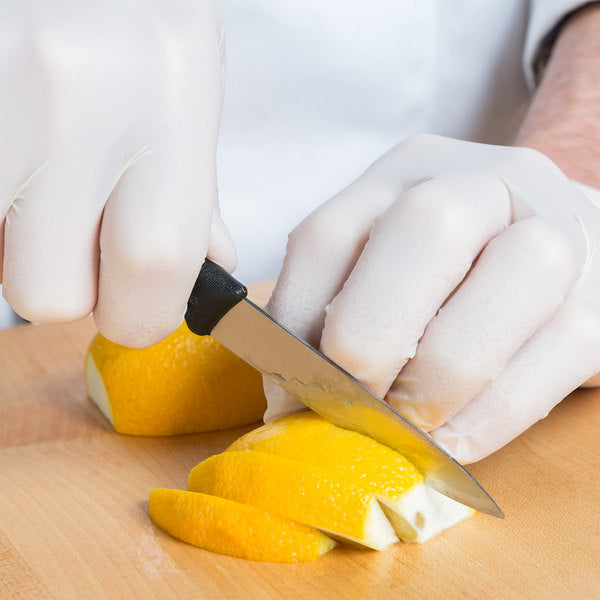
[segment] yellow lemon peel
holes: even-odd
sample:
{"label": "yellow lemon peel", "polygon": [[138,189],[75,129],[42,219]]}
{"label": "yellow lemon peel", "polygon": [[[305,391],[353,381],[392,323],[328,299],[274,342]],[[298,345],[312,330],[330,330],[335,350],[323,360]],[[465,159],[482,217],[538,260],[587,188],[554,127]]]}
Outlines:
{"label": "yellow lemon peel", "polygon": [[390,524],[373,495],[341,478],[315,467],[284,457],[257,451],[230,451],[211,457],[197,465],[191,471],[188,483],[189,490],[218,496],[260,508],[290,519],[316,527],[335,538],[339,538],[375,549],[382,550],[398,540]]}
{"label": "yellow lemon peel", "polygon": [[292,562],[313,561],[332,549],[337,543],[317,529],[279,516],[257,508],[218,497],[195,492],[158,488],[149,493],[149,515],[156,525],[178,539],[210,551],[257,561],[282,562]]}
{"label": "yellow lemon peel", "polygon": [[282,418],[252,431],[238,439],[229,447],[227,451],[241,451],[248,450],[266,452],[296,460],[336,475],[376,496],[399,538],[405,541],[423,542],[472,514],[473,510],[445,496],[426,486],[421,474],[412,463],[398,453],[364,435],[335,426],[311,411],[305,411]]}
{"label": "yellow lemon peel", "polygon": [[210,336],[195,336],[183,323],[177,331],[161,342],[147,349],[132,349],[113,343],[99,333],[93,340],[87,352],[85,367],[88,395],[98,406],[118,433],[152,436],[163,436],[233,428],[260,420],[266,407],[260,374]]}

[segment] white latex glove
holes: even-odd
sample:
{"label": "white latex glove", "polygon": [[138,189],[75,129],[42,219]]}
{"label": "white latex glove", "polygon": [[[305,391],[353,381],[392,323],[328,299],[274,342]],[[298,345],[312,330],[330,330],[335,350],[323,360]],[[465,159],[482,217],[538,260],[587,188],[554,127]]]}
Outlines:
{"label": "white latex glove", "polygon": [[229,270],[235,267],[235,251],[220,218],[217,206],[215,151],[222,100],[223,31],[214,2],[192,0],[17,0],[1,3],[0,26],[0,186],[0,248],[3,252],[3,291],[8,302],[27,320],[50,322],[76,320],[94,310],[99,329],[112,340],[131,346],[145,346],[160,340],[181,324],[189,294],[207,251],[211,258]]}
{"label": "white latex glove", "polygon": [[[600,207],[579,191],[548,158],[532,150],[482,145],[423,134],[398,145],[372,165],[360,178],[309,216],[290,235],[286,259],[268,308],[273,316],[322,351],[425,430],[461,462],[475,462],[503,446],[549,412],[567,394],[600,371]],[[268,384],[269,408],[265,420],[299,409],[302,405]]]}

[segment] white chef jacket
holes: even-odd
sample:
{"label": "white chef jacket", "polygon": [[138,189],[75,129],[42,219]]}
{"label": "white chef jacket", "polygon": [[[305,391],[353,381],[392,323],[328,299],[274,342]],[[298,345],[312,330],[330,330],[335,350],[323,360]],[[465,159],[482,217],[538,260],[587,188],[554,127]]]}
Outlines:
{"label": "white chef jacket", "polygon": [[247,282],[276,277],[284,254],[287,233],[306,215],[357,177],[377,158],[401,140],[416,133],[427,132],[499,145],[511,142],[534,89],[532,63],[542,41],[564,16],[585,2],[569,0],[311,0],[219,0],[226,31],[227,72],[226,94],[218,153],[218,173],[222,213],[238,249],[237,278]]}
{"label": "white chef jacket", "polygon": [[[380,155],[406,137],[424,131],[470,140],[501,144],[510,142],[528,103],[533,86],[532,63],[542,41],[564,16],[586,2],[578,0],[251,0],[219,0],[226,32],[227,72],[226,94],[217,159],[221,209],[238,249],[239,265],[235,275],[247,283],[276,277],[282,261],[288,232],[309,212],[353,180]],[[0,325],[12,322],[6,305],[0,303]]]}

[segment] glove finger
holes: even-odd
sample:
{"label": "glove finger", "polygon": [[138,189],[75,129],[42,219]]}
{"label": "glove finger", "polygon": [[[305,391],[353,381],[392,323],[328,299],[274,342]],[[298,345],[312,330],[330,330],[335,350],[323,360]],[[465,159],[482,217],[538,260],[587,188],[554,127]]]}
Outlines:
{"label": "glove finger", "polygon": [[90,161],[77,159],[71,155],[47,162],[26,184],[12,204],[6,215],[4,237],[3,294],[15,311],[27,320],[45,322],[64,322],[82,318],[91,312],[96,301],[96,284],[98,264],[98,235],[103,199],[108,194],[89,167]]}
{"label": "glove finger", "polygon": [[[315,347],[319,346],[325,319],[325,308],[339,291],[366,243],[373,221],[402,193],[402,188],[391,185],[379,175],[376,163],[354,182],[316,210],[297,226],[289,237],[285,259],[270,300],[266,306],[267,312],[297,335]],[[303,405],[278,386],[265,379],[264,387],[268,407],[263,420],[268,422],[295,411],[303,409]]]}
{"label": "glove finger", "polygon": [[596,312],[571,297],[549,322],[525,343],[508,363],[502,374],[446,423],[431,432],[432,437],[461,462],[466,463],[478,461],[505,445],[548,414],[552,408],[593,374],[600,370],[600,320]]}
{"label": "glove finger", "polygon": [[446,175],[431,179],[410,189],[377,220],[371,232],[370,239],[341,291],[329,305],[321,343],[323,352],[351,373],[374,392],[383,397],[403,366],[415,353],[417,344],[426,326],[463,278],[486,243],[508,225],[511,212],[508,192],[501,180],[491,173],[478,172]]}
{"label": "glove finger", "polygon": [[182,323],[188,298],[207,251],[216,191],[214,164],[190,160],[187,143],[176,147],[165,143],[167,151],[145,155],[126,170],[109,198],[103,215],[100,239],[101,254],[98,301],[94,314],[99,329],[107,337],[118,343],[132,347],[144,347],[162,340]]}
{"label": "glove finger", "polygon": [[284,262],[271,298],[266,308],[270,314],[297,335],[312,345],[318,347],[325,318],[325,308],[340,290],[364,246],[373,222],[402,192],[402,188],[395,188],[384,181],[370,168],[358,179],[312,213],[293,230],[289,237]]}
{"label": "glove finger", "polygon": [[489,243],[465,280],[426,328],[415,356],[403,369],[386,396],[387,401],[419,426],[428,431],[443,424],[498,376],[510,358],[530,336],[553,316],[575,284],[583,269],[586,256],[585,244],[579,233],[566,229],[564,224],[539,217],[530,217],[512,225]]}
{"label": "glove finger", "polygon": [[[0,166],[0,284],[3,280],[3,271],[5,240],[5,232],[6,218],[7,214],[10,209],[15,198],[22,199],[25,186],[23,182],[27,179],[24,175],[28,171],[22,168],[21,164],[15,165],[11,163],[19,163],[16,157],[10,164]],[[0,135],[4,132],[5,124],[0,118]],[[19,148],[15,148],[11,145],[10,152],[19,153]],[[4,155],[4,150],[0,145],[0,155]],[[12,139],[8,136],[0,139]],[[31,175],[28,179],[32,180],[35,178]],[[0,104],[0,112],[2,107]],[[11,118],[11,122],[15,119]]]}

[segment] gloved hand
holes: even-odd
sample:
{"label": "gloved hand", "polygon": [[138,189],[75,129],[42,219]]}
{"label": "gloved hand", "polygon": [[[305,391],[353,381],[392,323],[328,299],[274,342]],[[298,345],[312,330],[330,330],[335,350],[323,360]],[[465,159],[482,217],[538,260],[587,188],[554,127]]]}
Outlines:
{"label": "gloved hand", "polygon": [[130,346],[147,346],[166,336],[181,323],[189,294],[206,254],[230,271],[235,267],[235,251],[218,213],[216,188],[215,151],[222,100],[223,33],[213,1],[123,0],[53,1],[22,0],[3,4],[0,26],[0,78],[4,83],[0,99],[0,220],[6,216],[0,247],[3,251],[3,294],[17,312],[32,321],[65,321],[85,317],[93,308],[98,326],[107,337]]}
{"label": "gloved hand", "polygon": [[[530,149],[482,145],[423,134],[403,142],[379,159],[357,180],[305,219],[290,235],[285,263],[267,309],[279,321],[323,352],[426,431],[462,463],[477,461],[503,446],[549,412],[566,395],[600,370],[600,207],[578,190],[547,157]],[[266,421],[302,406],[271,384],[267,386],[269,405]]]}

